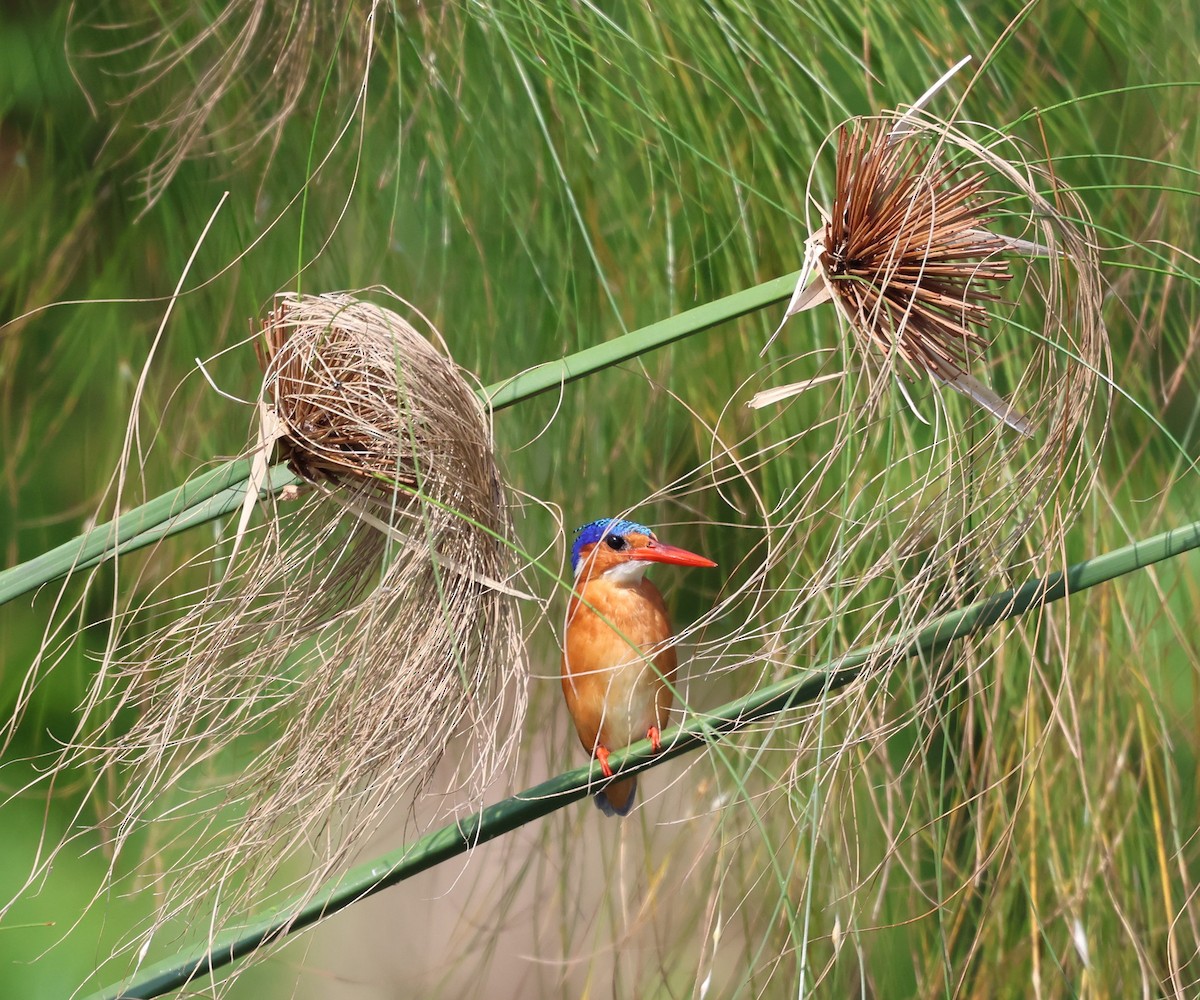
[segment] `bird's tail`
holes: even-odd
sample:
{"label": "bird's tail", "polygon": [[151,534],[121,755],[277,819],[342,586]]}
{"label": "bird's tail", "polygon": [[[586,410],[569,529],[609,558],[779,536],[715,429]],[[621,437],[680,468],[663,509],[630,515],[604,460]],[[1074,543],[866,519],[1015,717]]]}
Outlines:
{"label": "bird's tail", "polygon": [[631,776],[611,783],[593,796],[597,807],[607,816],[626,816],[635,804],[637,787],[637,776]]}

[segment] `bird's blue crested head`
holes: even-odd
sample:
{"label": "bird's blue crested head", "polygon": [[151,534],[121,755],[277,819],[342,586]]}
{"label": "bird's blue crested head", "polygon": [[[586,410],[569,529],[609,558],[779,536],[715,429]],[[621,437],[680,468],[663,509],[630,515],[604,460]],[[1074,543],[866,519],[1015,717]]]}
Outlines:
{"label": "bird's blue crested head", "polygon": [[601,518],[588,523],[576,529],[576,536],[571,555],[572,572],[577,575],[582,551],[587,546],[598,542],[607,536],[621,537],[627,534],[634,533],[653,537],[653,531],[645,525],[628,520],[613,518]]}

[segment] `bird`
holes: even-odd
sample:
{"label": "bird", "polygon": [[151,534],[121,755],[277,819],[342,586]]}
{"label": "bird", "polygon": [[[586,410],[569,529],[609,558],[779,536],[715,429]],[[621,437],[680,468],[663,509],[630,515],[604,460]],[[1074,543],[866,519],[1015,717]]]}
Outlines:
{"label": "bird", "polygon": [[[667,723],[678,654],[670,642],[674,635],[662,595],[644,575],[651,562],[697,567],[716,567],[716,562],[695,553],[659,542],[653,531],[643,524],[618,518],[600,518],[578,528],[571,555],[574,584],[567,610],[560,683],[582,746],[599,762],[605,778],[614,776],[608,759],[611,752],[648,737],[655,752],[661,750],[661,732]],[[604,815],[626,816],[635,804],[637,775],[609,783],[593,797]]]}

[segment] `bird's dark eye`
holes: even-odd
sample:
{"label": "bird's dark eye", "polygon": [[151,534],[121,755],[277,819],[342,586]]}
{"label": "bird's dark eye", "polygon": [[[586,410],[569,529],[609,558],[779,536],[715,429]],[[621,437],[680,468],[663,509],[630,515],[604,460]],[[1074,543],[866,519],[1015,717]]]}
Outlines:
{"label": "bird's dark eye", "polygon": [[627,548],[627,542],[625,538],[619,535],[608,535],[605,540],[608,546],[615,551],[622,551]]}

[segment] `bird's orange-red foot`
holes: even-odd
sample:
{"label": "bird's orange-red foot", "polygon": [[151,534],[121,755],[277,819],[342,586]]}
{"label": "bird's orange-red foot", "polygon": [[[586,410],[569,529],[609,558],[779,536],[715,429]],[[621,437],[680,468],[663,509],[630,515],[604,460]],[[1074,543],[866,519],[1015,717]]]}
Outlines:
{"label": "bird's orange-red foot", "polygon": [[596,759],[600,762],[604,777],[609,778],[613,776],[614,772],[609,763],[610,750],[602,745],[596,747],[595,754]]}
{"label": "bird's orange-red foot", "polygon": [[653,752],[657,753],[661,751],[662,747],[660,729],[656,726],[652,726],[648,729],[647,736],[651,742]]}

